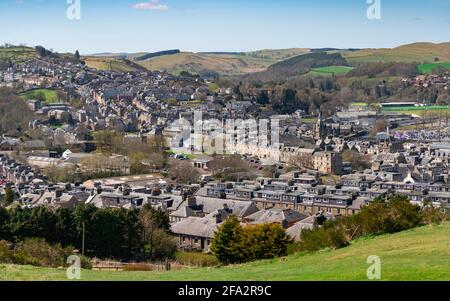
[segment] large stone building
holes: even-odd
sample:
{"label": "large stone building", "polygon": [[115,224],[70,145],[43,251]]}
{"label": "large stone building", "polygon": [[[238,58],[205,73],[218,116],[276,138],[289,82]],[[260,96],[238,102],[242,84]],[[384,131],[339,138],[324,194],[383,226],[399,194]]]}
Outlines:
{"label": "large stone building", "polygon": [[313,163],[314,169],[323,174],[331,174],[340,175],[342,172],[342,157],[340,153],[334,152],[316,152],[313,156]]}

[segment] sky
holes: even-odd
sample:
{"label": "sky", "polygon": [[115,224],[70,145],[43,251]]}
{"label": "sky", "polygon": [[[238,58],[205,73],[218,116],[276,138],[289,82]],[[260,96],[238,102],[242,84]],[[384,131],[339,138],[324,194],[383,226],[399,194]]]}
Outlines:
{"label": "sky", "polygon": [[[195,52],[210,51],[249,51],[263,49],[302,48],[320,48],[324,47],[343,48],[389,48],[415,42],[450,42],[450,0],[6,0],[0,0],[0,43],[39,45],[60,52],[73,52],[78,49],[82,54],[106,52],[151,52],[170,49]],[[381,19],[368,19],[367,12],[373,1],[381,1]],[[76,10],[79,1],[81,10]]]}

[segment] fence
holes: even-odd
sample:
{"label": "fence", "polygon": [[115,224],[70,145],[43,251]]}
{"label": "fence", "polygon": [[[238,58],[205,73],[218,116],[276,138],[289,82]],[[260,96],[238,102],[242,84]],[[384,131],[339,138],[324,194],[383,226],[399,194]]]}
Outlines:
{"label": "fence", "polygon": [[182,268],[183,266],[176,262],[171,262],[169,261],[161,263],[123,263],[111,261],[92,261],[92,270],[103,271],[163,271],[178,270]]}

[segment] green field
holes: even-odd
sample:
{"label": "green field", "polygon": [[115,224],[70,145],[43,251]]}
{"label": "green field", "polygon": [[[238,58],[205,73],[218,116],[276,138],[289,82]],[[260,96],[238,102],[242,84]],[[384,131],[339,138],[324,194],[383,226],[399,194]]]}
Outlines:
{"label": "green field", "polygon": [[218,84],[216,83],[211,83],[209,86],[209,90],[213,93],[218,92],[216,91],[220,88]]}
{"label": "green field", "polygon": [[450,114],[450,106],[427,106],[425,107],[398,107],[384,108],[383,107],[382,112],[396,112],[406,114],[412,114],[417,115],[422,117],[427,116],[434,115],[434,116]]}
{"label": "green field", "polygon": [[[427,226],[400,233],[372,238],[359,239],[349,247],[337,250],[328,250],[312,254],[299,254],[280,259],[262,261],[241,265],[218,268],[196,268],[167,272],[114,272],[82,271],[82,280],[91,281],[98,281],[102,280],[119,281],[145,280],[150,281],[162,280],[173,281],[198,281],[205,280],[212,281],[225,280],[246,281],[253,280],[257,281],[280,280],[292,281],[299,280],[367,280],[366,273],[368,267],[367,258],[373,255],[379,256],[381,260],[381,280],[450,280],[450,223],[438,226]],[[65,280],[65,270],[37,268],[28,266],[0,265],[0,280]]]}
{"label": "green field", "polygon": [[47,89],[38,89],[23,93],[21,95],[22,98],[27,100],[32,99],[36,99],[37,95],[41,94],[45,97],[45,102],[52,104],[53,103],[58,103],[63,102],[63,101],[59,99],[57,92],[55,90]]}
{"label": "green field", "polygon": [[8,48],[0,47],[0,61],[5,60],[10,60],[14,63],[20,63],[33,58],[37,56],[36,52],[33,48],[18,46],[19,47],[14,47]]}
{"label": "green field", "polygon": [[310,75],[316,76],[325,75],[345,75],[349,73],[350,71],[354,69],[353,67],[343,66],[326,66],[328,67],[314,68],[307,74]]}
{"label": "green field", "polygon": [[435,63],[432,63],[419,65],[418,68],[419,72],[423,74],[427,74],[432,73],[432,71],[436,68],[440,66],[445,68],[450,69],[450,62],[439,62]]}

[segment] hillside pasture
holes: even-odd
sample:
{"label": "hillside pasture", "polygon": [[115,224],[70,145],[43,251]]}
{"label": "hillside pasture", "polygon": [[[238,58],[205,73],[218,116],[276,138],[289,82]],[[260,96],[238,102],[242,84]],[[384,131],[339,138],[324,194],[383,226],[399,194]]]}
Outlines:
{"label": "hillside pasture", "polygon": [[109,70],[121,72],[126,72],[137,71],[141,67],[135,65],[129,61],[121,58],[111,57],[82,57],[88,67],[93,68],[99,70]]}
{"label": "hillside pasture", "polygon": [[422,64],[418,66],[418,69],[420,73],[424,74],[428,74],[432,73],[432,71],[438,67],[442,67],[450,70],[450,62],[435,62],[437,63],[432,63]]}
{"label": "hillside pasture", "polygon": [[348,73],[355,68],[352,67],[344,66],[328,66],[326,67],[314,68],[306,75],[313,76],[331,76],[335,75],[336,76],[349,74]]}

